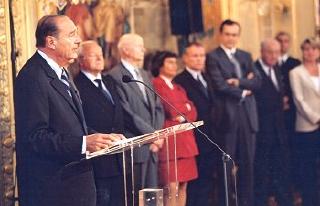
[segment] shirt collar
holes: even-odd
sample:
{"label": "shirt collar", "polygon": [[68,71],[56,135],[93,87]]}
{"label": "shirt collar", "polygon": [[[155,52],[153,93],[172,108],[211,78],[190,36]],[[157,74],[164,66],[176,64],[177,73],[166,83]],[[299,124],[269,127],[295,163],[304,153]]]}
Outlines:
{"label": "shirt collar", "polygon": [[137,78],[135,70],[139,69],[137,68],[136,68],[131,64],[127,61],[123,59],[121,59],[121,62],[123,65],[129,72],[133,77],[134,79],[138,79]]}
{"label": "shirt collar", "polygon": [[229,49],[225,47],[225,46],[221,44],[220,46],[224,51],[227,55],[229,59],[232,58],[232,53],[233,55],[236,51],[236,48],[233,48]]}
{"label": "shirt collar", "polygon": [[259,58],[259,61],[261,65],[264,72],[268,75],[269,75],[269,69],[273,67],[271,67],[265,64],[261,58]]}
{"label": "shirt collar", "polygon": [[37,51],[39,55],[45,59],[48,64],[49,64],[50,68],[52,68],[57,75],[59,79],[61,79],[62,71],[63,73],[63,68],[61,67],[52,59],[46,54],[42,51],[38,49]]}
{"label": "shirt collar", "polygon": [[160,78],[164,80],[167,85],[170,89],[173,89],[174,87],[171,80],[166,77],[163,75],[159,75]]}
{"label": "shirt collar", "polygon": [[192,76],[195,80],[197,80],[197,76],[200,74],[201,76],[201,71],[191,69],[188,67],[186,67],[186,69]]}
{"label": "shirt collar", "polygon": [[287,53],[279,57],[279,62],[282,63],[287,62],[285,61],[289,58],[289,54]]}
{"label": "shirt collar", "polygon": [[97,76],[96,76],[87,71],[83,70],[80,71],[89,79],[89,80],[95,84],[97,84],[94,80],[98,79],[102,80],[101,72],[100,74],[99,72]]}

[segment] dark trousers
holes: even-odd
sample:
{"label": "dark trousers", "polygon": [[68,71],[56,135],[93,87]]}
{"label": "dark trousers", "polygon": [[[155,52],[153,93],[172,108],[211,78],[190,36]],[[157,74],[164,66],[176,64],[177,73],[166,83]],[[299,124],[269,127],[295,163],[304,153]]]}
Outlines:
{"label": "dark trousers", "polygon": [[284,112],[284,116],[286,132],[288,143],[288,150],[289,166],[288,164],[289,170],[289,176],[290,180],[289,181],[289,185],[291,189],[296,190],[297,186],[294,178],[296,175],[295,176],[296,167],[294,163],[295,161],[294,155],[296,146],[294,145],[295,143],[294,139],[296,135],[295,132],[295,127],[296,111],[294,107],[294,104],[290,104],[290,106],[291,108],[287,111]]}
{"label": "dark trousers", "polygon": [[297,177],[296,175],[297,188],[299,192],[301,192],[302,197],[303,201],[303,206],[318,206],[319,204],[318,198],[317,177],[317,159],[319,158],[320,136],[320,131],[318,130],[311,132],[298,132],[295,138],[295,142],[296,150],[295,150]]}
{"label": "dark trousers", "polygon": [[[235,161],[238,168],[237,173],[237,189],[238,205],[245,206],[253,206],[253,164],[255,152],[255,134],[251,130],[248,119],[246,115],[245,110],[243,106],[239,106],[236,124],[230,129],[228,133],[221,135],[225,142],[224,149],[231,157]],[[230,206],[235,205],[235,178],[232,174],[232,168],[233,166],[230,160],[227,165],[227,171],[229,195],[229,202]],[[223,171],[223,167],[222,164],[219,168],[219,186],[219,201],[221,206],[225,205],[225,191]]]}
{"label": "dark trousers", "polygon": [[[95,180],[96,184],[97,198],[97,206],[124,206],[125,204],[125,199],[124,182],[123,177],[124,176],[121,175],[117,176],[102,178],[96,178]],[[132,175],[127,175],[127,197],[128,205],[132,205],[131,198],[132,191],[131,190],[131,181],[130,176]]]}
{"label": "dark trousers", "polygon": [[216,167],[216,154],[212,151],[213,152],[203,153],[205,154],[200,154],[196,157],[198,172],[198,178],[194,180],[188,182],[187,191],[187,201],[186,205],[189,206],[208,206],[209,204],[209,195],[213,188],[213,180],[214,170]]}
{"label": "dark trousers", "polygon": [[257,135],[256,153],[255,164],[255,173],[254,171],[255,179],[254,181],[255,185],[255,205],[267,205],[267,201],[268,197],[274,196],[280,205],[288,206],[292,205],[289,190],[289,184],[290,180],[288,168],[288,148],[286,143],[285,145],[285,137],[280,135],[275,132],[259,132]]}

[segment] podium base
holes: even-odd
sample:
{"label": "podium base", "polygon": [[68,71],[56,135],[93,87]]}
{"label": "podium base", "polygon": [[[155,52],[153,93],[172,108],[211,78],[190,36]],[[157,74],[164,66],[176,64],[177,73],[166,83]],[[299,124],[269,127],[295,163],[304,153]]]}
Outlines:
{"label": "podium base", "polygon": [[139,190],[139,206],[163,206],[163,189],[154,189],[144,188],[146,189]]}

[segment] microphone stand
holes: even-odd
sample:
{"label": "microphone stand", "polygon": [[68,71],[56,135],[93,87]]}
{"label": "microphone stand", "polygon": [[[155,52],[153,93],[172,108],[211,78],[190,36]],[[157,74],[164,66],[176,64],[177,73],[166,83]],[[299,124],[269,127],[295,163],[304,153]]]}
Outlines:
{"label": "microphone stand", "polygon": [[[123,82],[126,83],[134,82],[143,84],[143,85],[159,97],[172,108],[180,115],[184,118],[184,120],[191,124],[197,131],[201,134],[211,143],[222,153],[223,168],[224,176],[225,196],[225,200],[226,206],[229,206],[229,198],[228,200],[229,194],[228,186],[227,167],[227,162],[231,160],[235,166],[235,164],[233,160],[230,156],[230,155],[225,152],[220,146],[209,138],[208,135],[203,132],[191,122],[187,119],[185,115],[180,112],[180,111],[164,98],[157,92],[149,86],[142,81],[136,80],[131,78],[130,76],[124,75],[122,79]],[[236,205],[238,205],[237,200],[237,192],[236,195]]]}

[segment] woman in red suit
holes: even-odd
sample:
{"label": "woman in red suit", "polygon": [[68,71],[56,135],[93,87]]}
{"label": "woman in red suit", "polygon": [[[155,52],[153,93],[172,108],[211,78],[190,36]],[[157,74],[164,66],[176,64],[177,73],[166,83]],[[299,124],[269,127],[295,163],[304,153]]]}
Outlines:
{"label": "woman in red suit", "polygon": [[[159,172],[160,184],[168,188],[168,192],[165,191],[165,205],[185,206],[186,202],[186,196],[187,182],[191,180],[196,179],[198,175],[197,170],[195,157],[198,153],[198,149],[196,144],[194,135],[192,130],[190,130],[176,135],[175,139],[172,135],[168,138],[168,142],[164,142],[162,149],[159,152]],[[172,82],[177,73],[177,55],[168,51],[164,51],[156,54],[153,59],[152,64],[152,73],[155,77],[153,81],[154,87],[156,91],[183,114],[187,117],[188,121],[195,121],[197,114],[196,110],[192,102],[187,97],[186,93],[182,87]],[[185,119],[166,103],[162,100],[165,112],[165,118],[164,128],[186,122]],[[167,162],[169,155],[169,172]],[[176,139],[176,151],[175,148],[174,141]],[[175,159],[175,153],[176,154],[177,162]],[[175,161],[178,164],[175,167]]]}

